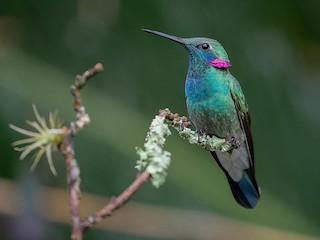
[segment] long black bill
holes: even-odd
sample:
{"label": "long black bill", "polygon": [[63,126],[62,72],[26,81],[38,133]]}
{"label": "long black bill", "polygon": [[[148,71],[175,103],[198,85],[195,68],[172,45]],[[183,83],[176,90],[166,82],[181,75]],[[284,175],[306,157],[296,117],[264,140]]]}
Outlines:
{"label": "long black bill", "polygon": [[166,38],[181,44],[184,45],[185,45],[184,41],[179,37],[174,36],[160,32],[152,30],[146,29],[142,29],[142,31],[156,35]]}

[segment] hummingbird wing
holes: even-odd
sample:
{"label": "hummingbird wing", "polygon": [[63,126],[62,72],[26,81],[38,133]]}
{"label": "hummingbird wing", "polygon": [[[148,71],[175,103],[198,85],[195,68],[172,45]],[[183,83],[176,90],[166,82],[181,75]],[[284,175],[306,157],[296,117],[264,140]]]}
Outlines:
{"label": "hummingbird wing", "polygon": [[[241,129],[245,136],[245,140],[241,143],[246,145],[241,145],[238,149],[234,149],[229,157],[228,153],[214,152],[210,152],[226,175],[235,200],[241,205],[246,208],[254,208],[257,204],[259,200],[260,196],[260,191],[256,182],[255,178],[254,165],[254,161],[253,142],[250,127],[251,122],[248,107],[245,101],[245,98],[240,86],[236,79],[232,77],[230,84],[230,91],[233,102],[236,109],[237,114]],[[226,168],[226,163],[230,161],[235,161],[239,163],[243,163],[247,162],[248,165],[244,168],[243,167],[247,164],[239,167],[237,171],[239,175],[240,173],[241,178],[237,179],[231,173],[229,168],[228,172]],[[226,158],[231,157],[228,159]]]}
{"label": "hummingbird wing", "polygon": [[231,92],[231,96],[233,100],[236,110],[242,131],[245,133],[246,139],[246,143],[249,157],[250,165],[252,168],[254,174],[254,152],[253,141],[251,131],[251,121],[248,106],[245,100],[245,97],[237,80],[235,79],[234,78],[230,85]]}
{"label": "hummingbird wing", "polygon": [[[260,197],[260,190],[257,184],[255,177],[254,158],[254,154],[253,141],[251,131],[251,121],[248,106],[245,100],[245,97],[239,84],[237,80],[233,78],[230,83],[230,88],[231,94],[237,113],[240,126],[246,137],[246,142],[245,140],[246,148],[248,153],[249,167],[248,169],[244,170],[242,179],[238,182],[234,182],[231,178],[227,178],[231,187],[233,194],[238,202],[246,207],[255,207]],[[247,206],[247,202],[252,203]]]}

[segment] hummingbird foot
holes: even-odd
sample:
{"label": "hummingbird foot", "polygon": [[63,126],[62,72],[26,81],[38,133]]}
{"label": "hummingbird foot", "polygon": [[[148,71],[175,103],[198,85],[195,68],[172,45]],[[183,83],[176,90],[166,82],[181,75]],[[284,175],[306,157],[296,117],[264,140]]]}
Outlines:
{"label": "hummingbird foot", "polygon": [[240,145],[241,145],[239,140],[237,140],[237,138],[232,136],[230,141],[229,142],[232,146],[235,150],[236,149],[240,147]]}
{"label": "hummingbird foot", "polygon": [[196,132],[198,136],[198,143],[202,142],[200,141],[200,137],[206,134],[206,132],[202,129],[197,129]]}

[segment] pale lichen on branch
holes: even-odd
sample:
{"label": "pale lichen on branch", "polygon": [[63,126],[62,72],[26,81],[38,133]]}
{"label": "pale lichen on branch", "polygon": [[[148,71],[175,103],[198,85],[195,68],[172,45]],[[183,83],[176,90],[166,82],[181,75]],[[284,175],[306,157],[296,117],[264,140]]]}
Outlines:
{"label": "pale lichen on branch", "polygon": [[167,170],[170,164],[171,157],[171,153],[163,149],[166,139],[171,133],[169,126],[173,127],[178,132],[180,136],[191,144],[196,144],[209,151],[221,150],[223,153],[232,149],[231,144],[224,139],[221,139],[214,136],[200,135],[197,132],[190,129],[191,124],[185,116],[180,117],[177,113],[173,114],[167,107],[166,109],[160,110],[159,113],[152,121],[147,134],[146,141],[143,148],[136,147],[137,154],[139,155],[139,159],[136,164],[136,168],[140,171],[146,170],[152,176],[151,180],[152,184],[157,188],[164,183],[167,175]]}
{"label": "pale lichen on branch", "polygon": [[168,126],[165,122],[165,118],[162,116],[156,116],[152,121],[147,134],[146,141],[144,145],[144,150],[136,146],[136,151],[140,158],[137,162],[136,167],[140,172],[146,170],[152,176],[151,181],[154,186],[158,187],[163,184],[167,175],[167,170],[170,164],[171,159],[171,155],[168,151],[164,150],[164,146],[166,139],[171,133]]}
{"label": "pale lichen on branch", "polygon": [[159,111],[159,115],[165,117],[167,123],[177,131],[182,138],[186,140],[191,144],[195,144],[209,151],[213,151],[218,150],[225,152],[229,151],[234,148],[229,142],[224,139],[219,138],[214,136],[210,136],[205,134],[200,134],[190,128],[191,124],[185,116],[181,116],[177,113],[174,114],[167,108]]}

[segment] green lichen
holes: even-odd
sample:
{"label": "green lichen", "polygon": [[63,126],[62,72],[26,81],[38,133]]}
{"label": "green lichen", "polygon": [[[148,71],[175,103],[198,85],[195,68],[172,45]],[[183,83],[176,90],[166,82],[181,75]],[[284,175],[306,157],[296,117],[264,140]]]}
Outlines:
{"label": "green lichen", "polygon": [[209,151],[212,151],[219,150],[223,152],[226,152],[232,149],[232,146],[225,139],[221,139],[214,136],[209,136],[205,134],[201,135],[200,135],[195,131],[189,128],[181,127],[181,122],[176,120],[171,121],[167,120],[168,124],[178,131],[179,135],[184,139],[188,141],[191,144],[195,144]]}
{"label": "green lichen", "polygon": [[137,162],[136,167],[140,172],[145,170],[150,173],[152,177],[151,181],[154,186],[158,188],[164,183],[167,175],[167,170],[170,164],[171,158],[171,153],[164,150],[164,146],[166,139],[171,133],[168,126],[165,122],[165,118],[160,116],[156,116],[153,120],[149,128],[149,132],[147,134],[146,141],[144,145],[144,150],[136,146],[136,151],[140,158]]}
{"label": "green lichen", "polygon": [[152,176],[151,181],[154,186],[158,188],[164,183],[167,175],[167,170],[170,164],[171,158],[171,153],[165,150],[164,147],[166,139],[171,133],[168,126],[170,126],[177,130],[180,136],[191,144],[196,144],[209,151],[219,150],[223,152],[226,152],[232,149],[231,145],[223,139],[206,135],[199,136],[196,131],[184,126],[181,121],[182,118],[178,117],[178,119],[169,120],[162,116],[157,115],[152,121],[147,134],[146,141],[143,148],[136,147],[136,151],[139,156],[139,159],[136,164],[136,168],[140,171],[147,171]]}

